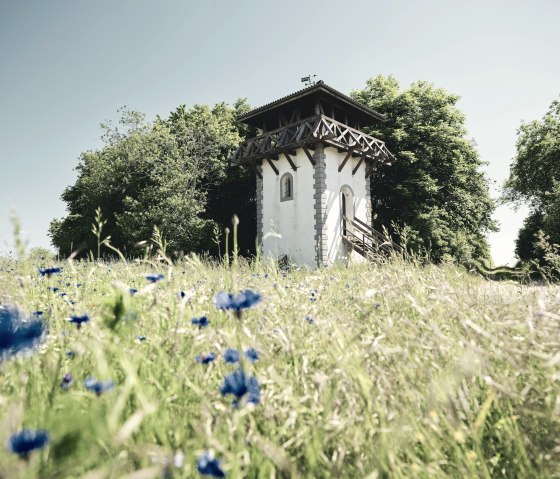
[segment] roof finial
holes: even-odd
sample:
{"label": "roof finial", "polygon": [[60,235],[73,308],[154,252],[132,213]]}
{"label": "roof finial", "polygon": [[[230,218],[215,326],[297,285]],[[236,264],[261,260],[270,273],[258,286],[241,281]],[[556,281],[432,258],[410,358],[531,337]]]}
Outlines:
{"label": "roof finial", "polygon": [[301,82],[305,83],[306,88],[307,87],[314,86],[316,83],[314,79],[317,75],[307,75],[309,76],[303,77],[301,78]]}

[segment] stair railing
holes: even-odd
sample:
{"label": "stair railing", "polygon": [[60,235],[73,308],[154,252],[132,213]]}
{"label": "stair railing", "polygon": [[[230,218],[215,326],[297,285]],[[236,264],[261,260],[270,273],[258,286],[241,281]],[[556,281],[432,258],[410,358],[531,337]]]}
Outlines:
{"label": "stair railing", "polygon": [[357,218],[351,219],[344,215],[342,216],[343,225],[343,238],[353,246],[360,248],[358,252],[364,256],[376,254],[380,249],[387,253],[397,252],[402,253],[404,249],[389,238]]}

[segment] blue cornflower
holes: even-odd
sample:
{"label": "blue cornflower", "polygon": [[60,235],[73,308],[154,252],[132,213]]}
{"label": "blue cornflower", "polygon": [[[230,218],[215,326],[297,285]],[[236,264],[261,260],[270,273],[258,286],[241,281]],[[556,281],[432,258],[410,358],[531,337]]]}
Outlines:
{"label": "blue cornflower", "polygon": [[35,430],[25,429],[20,432],[12,435],[8,441],[8,449],[13,453],[18,455],[23,458],[27,458],[31,451],[44,448],[49,441],[49,436],[47,432],[43,430]]}
{"label": "blue cornflower", "polygon": [[317,290],[313,289],[311,289],[310,292],[310,300],[312,301],[316,301],[317,299]]}
{"label": "blue cornflower", "polygon": [[75,352],[72,350],[70,350],[66,352],[66,356],[71,359],[73,359],[75,356]]}
{"label": "blue cornflower", "polygon": [[76,315],[72,316],[69,318],[69,322],[76,324],[78,329],[80,329],[83,323],[86,323],[90,321],[90,317],[86,314],[82,314],[84,315]]}
{"label": "blue cornflower", "polygon": [[218,309],[227,310],[231,310],[235,312],[236,316],[240,317],[242,310],[256,305],[260,302],[262,298],[260,294],[251,290],[247,289],[236,295],[231,295],[233,294],[222,292],[215,295],[214,302]]}
{"label": "blue cornflower", "polygon": [[147,337],[148,336],[142,335],[137,336],[136,338],[139,342],[143,342],[146,341]]}
{"label": "blue cornflower", "polygon": [[59,288],[57,287],[48,287],[48,291],[49,290],[54,293],[55,293],[59,291]]}
{"label": "blue cornflower", "polygon": [[207,364],[214,361],[216,357],[214,353],[208,353],[210,354],[202,355],[197,355],[195,358],[196,362],[203,364]]}
{"label": "blue cornflower", "polygon": [[139,291],[135,288],[129,288],[129,294],[133,295],[137,293]]}
{"label": "blue cornflower", "polygon": [[34,346],[38,343],[44,332],[44,324],[41,320],[25,321],[22,317],[21,313],[16,308],[9,306],[5,307],[0,307],[0,360],[6,355],[11,355],[23,350]]}
{"label": "blue cornflower", "polygon": [[258,351],[256,351],[252,346],[245,351],[245,356],[253,363],[257,361],[259,359],[260,355]]}
{"label": "blue cornflower", "polygon": [[232,364],[238,362],[240,356],[238,351],[234,349],[229,348],[224,352],[223,356],[224,362]]}
{"label": "blue cornflower", "polygon": [[199,328],[207,327],[210,323],[206,316],[203,316],[199,318],[194,317],[191,321],[192,324],[195,325],[199,326]]}
{"label": "blue cornflower", "polygon": [[97,381],[94,377],[90,376],[84,381],[84,387],[99,396],[103,393],[108,391],[114,388],[114,382],[110,380],[106,381]]}
{"label": "blue cornflower", "polygon": [[146,278],[149,282],[154,283],[155,283],[163,279],[164,279],[164,275],[160,274],[151,273],[146,276]]}
{"label": "blue cornflower", "polygon": [[225,478],[225,472],[221,469],[220,464],[220,460],[214,458],[212,454],[208,450],[204,454],[200,455],[197,459],[197,469],[200,474],[209,476],[217,478]]}
{"label": "blue cornflower", "polygon": [[41,277],[45,276],[49,277],[54,274],[58,274],[62,272],[62,268],[58,267],[48,267],[46,268],[39,268],[39,272]]}
{"label": "blue cornflower", "polygon": [[243,369],[240,367],[234,372],[226,376],[222,385],[220,391],[223,396],[230,394],[236,396],[232,404],[237,407],[239,400],[243,398],[246,394],[248,403],[257,404],[260,402],[260,387],[257,379],[253,376],[248,377]]}
{"label": "blue cornflower", "polygon": [[305,319],[308,323],[312,324],[314,323],[314,319],[310,316],[309,315],[305,317]]}
{"label": "blue cornflower", "polygon": [[68,373],[64,375],[64,376],[61,383],[61,388],[64,390],[68,390],[73,383],[73,378],[72,374]]}
{"label": "blue cornflower", "polygon": [[43,311],[38,310],[32,313],[32,315],[36,317],[40,317],[44,314]]}

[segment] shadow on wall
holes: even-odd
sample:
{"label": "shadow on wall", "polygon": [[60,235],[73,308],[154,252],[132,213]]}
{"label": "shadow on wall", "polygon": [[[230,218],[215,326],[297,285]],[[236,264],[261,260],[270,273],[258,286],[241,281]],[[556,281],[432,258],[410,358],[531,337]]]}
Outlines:
{"label": "shadow on wall", "polygon": [[[350,251],[342,241],[342,193],[346,185],[341,188],[337,195],[333,192],[328,192],[325,220],[329,217],[328,244],[328,255],[329,261],[334,261],[347,260]],[[361,210],[363,199],[352,196],[353,215],[359,216],[357,213]],[[367,218],[358,218],[365,222]]]}

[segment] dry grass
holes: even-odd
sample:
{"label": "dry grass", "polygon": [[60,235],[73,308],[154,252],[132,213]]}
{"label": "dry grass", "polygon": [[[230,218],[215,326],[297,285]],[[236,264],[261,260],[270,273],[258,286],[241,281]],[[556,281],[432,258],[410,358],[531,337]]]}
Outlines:
{"label": "dry grass", "polygon": [[[196,455],[209,448],[216,453],[229,477],[408,477],[556,477],[560,475],[560,289],[487,282],[452,266],[420,266],[399,261],[384,264],[284,272],[265,264],[240,264],[234,271],[193,258],[174,264],[79,262],[65,265],[63,274],[50,280],[38,278],[36,261],[1,260],[0,301],[28,311],[44,310],[50,334],[38,353],[0,363],[0,440],[24,426],[48,429],[52,437],[51,445],[26,462],[0,451],[0,476],[14,478],[107,477],[196,477]],[[261,382],[261,403],[255,407],[245,405],[236,410],[218,391],[225,375],[235,369],[219,356],[228,347],[246,350],[250,345],[262,353],[258,362],[244,365]],[[237,319],[232,314],[217,311],[211,300],[218,291],[236,291],[247,288],[262,292],[263,302]],[[113,391],[96,398],[82,387],[83,379],[89,374],[118,383]],[[79,331],[65,320],[70,314],[88,312],[93,320]],[[213,364],[196,364],[194,356],[213,351],[219,355]],[[72,373],[77,383],[67,392],[58,387],[63,374]],[[211,320],[208,329],[192,327],[190,318],[204,314]],[[164,281],[149,287],[143,277],[149,272],[164,273]],[[170,465],[178,450],[186,456],[180,468]],[[49,282],[68,294],[64,298],[47,290]],[[114,329],[106,326],[115,313],[121,320]],[[128,286],[141,290],[134,297],[127,294]]]}

